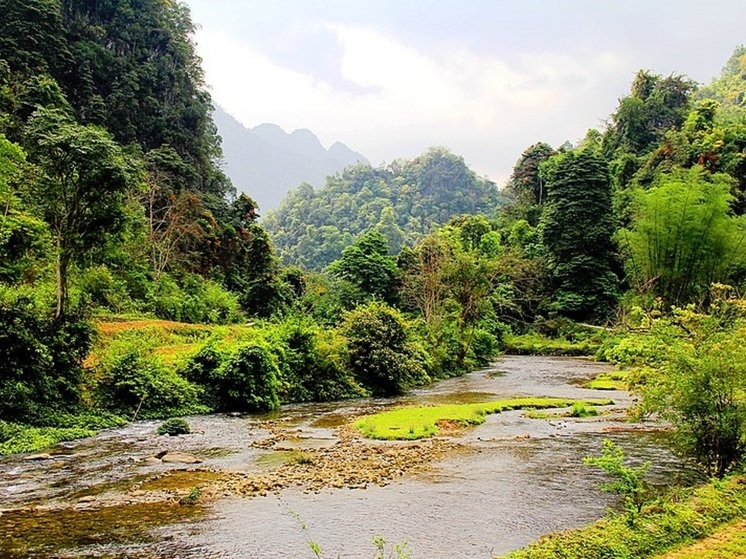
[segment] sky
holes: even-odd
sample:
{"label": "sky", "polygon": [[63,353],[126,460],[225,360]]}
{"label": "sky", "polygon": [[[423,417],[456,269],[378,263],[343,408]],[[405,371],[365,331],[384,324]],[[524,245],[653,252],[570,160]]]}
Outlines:
{"label": "sky", "polygon": [[684,74],[700,83],[709,83],[719,72],[737,45],[746,43],[746,2],[737,0],[461,0],[186,0],[198,29],[195,38],[212,99],[248,128],[267,122],[277,124],[289,132],[303,127],[314,132],[326,147],[339,140],[378,165],[400,158],[414,158],[432,146],[444,146],[462,157],[473,170],[503,186],[524,149],[540,140],[555,146],[580,140],[589,128],[602,128],[639,69],[665,75]]}

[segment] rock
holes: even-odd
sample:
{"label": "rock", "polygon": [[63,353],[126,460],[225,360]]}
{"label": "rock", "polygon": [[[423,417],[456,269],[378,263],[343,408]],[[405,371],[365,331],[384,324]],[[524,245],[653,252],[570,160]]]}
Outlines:
{"label": "rock", "polygon": [[134,497],[141,497],[146,495],[147,493],[146,491],[140,490],[136,490],[131,493],[131,495]]}
{"label": "rock", "polygon": [[95,501],[97,497],[93,496],[85,496],[78,499],[78,503],[90,503]]}
{"label": "rock", "polygon": [[142,461],[146,464],[152,465],[153,464],[160,464],[162,460],[155,456],[151,456],[153,457],[149,457]]}
{"label": "rock", "polygon": [[24,460],[29,461],[39,461],[48,460],[52,458],[51,454],[46,453],[42,453],[40,454],[36,454],[30,455],[25,457]]}
{"label": "rock", "polygon": [[163,463],[197,464],[203,461],[202,460],[192,455],[186,453],[175,451],[177,452],[168,452],[160,458]]}

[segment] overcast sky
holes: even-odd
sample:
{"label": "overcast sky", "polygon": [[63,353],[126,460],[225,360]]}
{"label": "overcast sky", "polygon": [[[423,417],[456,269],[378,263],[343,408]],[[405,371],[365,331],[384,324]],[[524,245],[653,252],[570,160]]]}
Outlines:
{"label": "overcast sky", "polygon": [[687,0],[387,0],[185,0],[199,29],[195,38],[213,99],[249,128],[270,121],[289,131],[310,128],[327,147],[337,140],[364,154],[375,165],[401,157],[411,158],[438,144],[460,154],[479,175],[486,175],[502,185],[523,149],[540,140],[555,146],[581,138],[589,127],[601,127],[640,68],[663,74],[682,73],[703,84],[716,76],[737,45],[746,43],[746,0]]}

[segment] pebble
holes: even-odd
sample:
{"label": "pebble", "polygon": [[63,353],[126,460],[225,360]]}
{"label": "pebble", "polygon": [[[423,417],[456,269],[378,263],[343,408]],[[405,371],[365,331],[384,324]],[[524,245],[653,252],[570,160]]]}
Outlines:
{"label": "pebble", "polygon": [[43,453],[39,454],[35,454],[24,457],[24,460],[29,461],[39,461],[48,460],[52,458],[51,454],[46,453]]}

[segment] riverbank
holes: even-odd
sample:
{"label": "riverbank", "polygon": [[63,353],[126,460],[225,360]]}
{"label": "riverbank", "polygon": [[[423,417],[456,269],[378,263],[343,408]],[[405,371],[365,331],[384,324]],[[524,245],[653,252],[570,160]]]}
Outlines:
{"label": "riverbank", "polygon": [[[647,506],[638,514],[622,513],[605,518],[585,528],[547,535],[524,549],[505,555],[503,559],[551,559],[559,557],[567,559],[586,559],[592,557],[627,558],[643,559],[648,558],[666,559],[705,558],[705,551],[721,559],[728,557],[743,557],[746,550],[743,534],[744,524],[739,524],[741,534],[725,533],[731,531],[729,524],[746,519],[746,475],[735,475],[723,481],[715,481],[699,487],[678,490]],[[729,546],[736,546],[738,554],[726,555],[724,550]],[[706,540],[723,529],[719,537]],[[702,543],[691,543],[702,539]]]}

